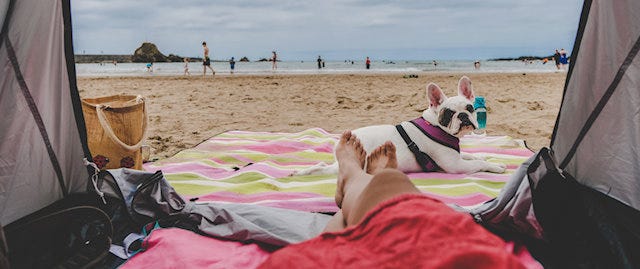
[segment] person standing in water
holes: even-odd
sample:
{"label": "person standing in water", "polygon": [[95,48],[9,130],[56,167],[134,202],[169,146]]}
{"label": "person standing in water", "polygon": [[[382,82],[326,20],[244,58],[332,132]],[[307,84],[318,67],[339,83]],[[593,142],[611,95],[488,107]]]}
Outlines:
{"label": "person standing in water", "polygon": [[371,62],[368,56],[367,55],[365,63],[366,67],[366,69],[370,69]]}
{"label": "person standing in water", "polygon": [[230,73],[233,74],[234,74],[235,64],[236,63],[233,56],[232,58],[231,56],[230,62],[229,60],[230,68]]}
{"label": "person standing in water", "polygon": [[318,69],[321,69],[322,68],[322,64],[323,60],[322,61],[321,56],[318,56],[317,62],[318,64]]}
{"label": "person standing in water", "polygon": [[203,49],[203,79],[206,75],[207,66],[211,71],[212,73],[212,78],[215,74],[215,72],[214,70],[211,66],[211,64],[209,56],[209,49],[206,42],[204,42],[202,43]]}
{"label": "person standing in water", "polygon": [[272,70],[276,70],[277,68],[277,54],[275,50],[273,51],[272,52]]}

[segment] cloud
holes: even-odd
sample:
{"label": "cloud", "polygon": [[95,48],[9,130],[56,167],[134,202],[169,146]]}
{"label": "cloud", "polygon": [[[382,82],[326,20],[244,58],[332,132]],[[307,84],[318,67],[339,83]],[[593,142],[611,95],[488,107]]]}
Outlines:
{"label": "cloud", "polygon": [[396,56],[406,49],[408,59],[417,51],[440,51],[447,48],[502,48],[506,51],[550,50],[557,47],[571,47],[577,27],[581,5],[580,0],[560,1],[500,1],[496,0],[424,1],[351,0],[297,1],[290,0],[252,1],[247,0],[229,1],[214,0],[156,1],[147,0],[125,1],[82,0],[72,2],[72,11],[76,52],[132,53],[142,41],[155,42],[164,53],[175,53],[187,56],[198,56],[201,52],[200,42],[207,39],[215,55],[225,58],[232,56],[266,57],[272,49],[278,49],[284,61],[317,57],[318,52],[330,52],[339,56],[338,51],[381,53]]}

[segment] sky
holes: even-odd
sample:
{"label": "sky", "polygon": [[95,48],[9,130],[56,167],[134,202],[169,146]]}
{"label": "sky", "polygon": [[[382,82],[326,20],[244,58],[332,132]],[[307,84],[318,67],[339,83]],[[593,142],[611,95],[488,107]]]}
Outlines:
{"label": "sky", "polygon": [[213,59],[227,59],[233,56],[237,59],[245,56],[252,60],[271,57],[271,51],[276,50],[283,61],[314,60],[320,55],[327,60],[361,60],[368,56],[375,60],[466,60],[524,56],[528,55],[545,56],[553,54],[555,49],[564,48],[570,51],[576,35],[582,4],[581,0],[531,0],[527,1],[499,0],[313,0],[272,0],[260,1],[238,0],[231,1],[211,0],[71,0],[75,53],[80,54],[131,54],[145,41],[155,43],[162,53],[191,57],[202,57],[202,41],[207,41]]}

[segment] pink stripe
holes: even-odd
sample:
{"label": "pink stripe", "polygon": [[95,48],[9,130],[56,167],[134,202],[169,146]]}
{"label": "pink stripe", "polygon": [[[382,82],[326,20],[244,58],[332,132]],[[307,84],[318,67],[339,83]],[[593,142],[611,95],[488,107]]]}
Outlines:
{"label": "pink stripe", "polygon": [[[312,212],[335,212],[338,210],[333,197],[327,197],[312,193],[300,193],[274,192],[245,195],[228,192],[217,192],[198,197],[198,201],[242,203],[260,204],[261,205]],[[425,195],[449,204],[456,204],[460,206],[475,206],[494,198],[480,193],[458,196],[448,196],[422,191]],[[303,199],[315,199],[312,201],[306,201]],[[276,201],[267,201],[269,200],[278,200]]]}
{"label": "pink stripe", "polygon": [[227,152],[241,150],[250,150],[270,154],[278,154],[296,152],[311,150],[318,152],[333,152],[333,144],[329,143],[323,143],[319,145],[312,145],[300,142],[292,141],[269,141],[271,142],[260,144],[234,145],[206,144],[198,148],[199,150],[215,152]]}
{"label": "pink stripe", "polygon": [[485,202],[493,198],[489,196],[479,193],[461,196],[445,196],[424,191],[423,192],[425,195],[439,200],[447,204],[455,204],[461,206],[472,206],[480,204]]}
{"label": "pink stripe", "polygon": [[227,202],[248,203],[254,203],[259,201],[268,200],[290,200],[294,199],[317,198],[322,198],[326,197],[315,193],[301,192],[270,192],[251,194],[241,194],[230,192],[224,191],[222,192],[216,192],[201,196],[198,197],[200,201],[223,201]]}
{"label": "pink stripe", "polygon": [[[162,170],[166,174],[178,173],[185,172],[212,173],[218,173],[225,172],[228,170],[220,168],[216,168],[206,165],[198,163],[175,163],[173,164],[169,164],[158,166],[152,166],[157,170]],[[149,166],[144,168],[149,171],[151,167]]]}
{"label": "pink stripe", "polygon": [[254,162],[255,160],[248,158],[238,154],[229,154],[229,156],[238,160],[241,161],[249,163]]}
{"label": "pink stripe", "polygon": [[291,174],[293,170],[286,169],[286,170],[277,168],[260,163],[256,163],[248,166],[242,167],[237,171],[232,169],[228,170],[220,169],[213,169],[209,168],[201,169],[185,169],[179,168],[162,170],[166,174],[192,173],[196,173],[208,179],[215,180],[221,180],[225,179],[245,173],[250,172],[257,172],[265,175],[265,178],[278,178],[287,176]]}

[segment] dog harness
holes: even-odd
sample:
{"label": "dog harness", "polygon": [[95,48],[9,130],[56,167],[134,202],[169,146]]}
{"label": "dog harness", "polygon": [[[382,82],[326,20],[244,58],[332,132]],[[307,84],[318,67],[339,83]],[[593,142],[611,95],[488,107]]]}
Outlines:
{"label": "dog harness", "polygon": [[[446,132],[439,127],[432,125],[421,117],[409,121],[415,126],[425,135],[435,142],[460,152],[459,143],[459,139],[456,137]],[[441,170],[435,161],[427,154],[421,151],[415,143],[410,138],[402,126],[399,123],[396,128],[410,150],[414,155],[423,172],[431,172]]]}

